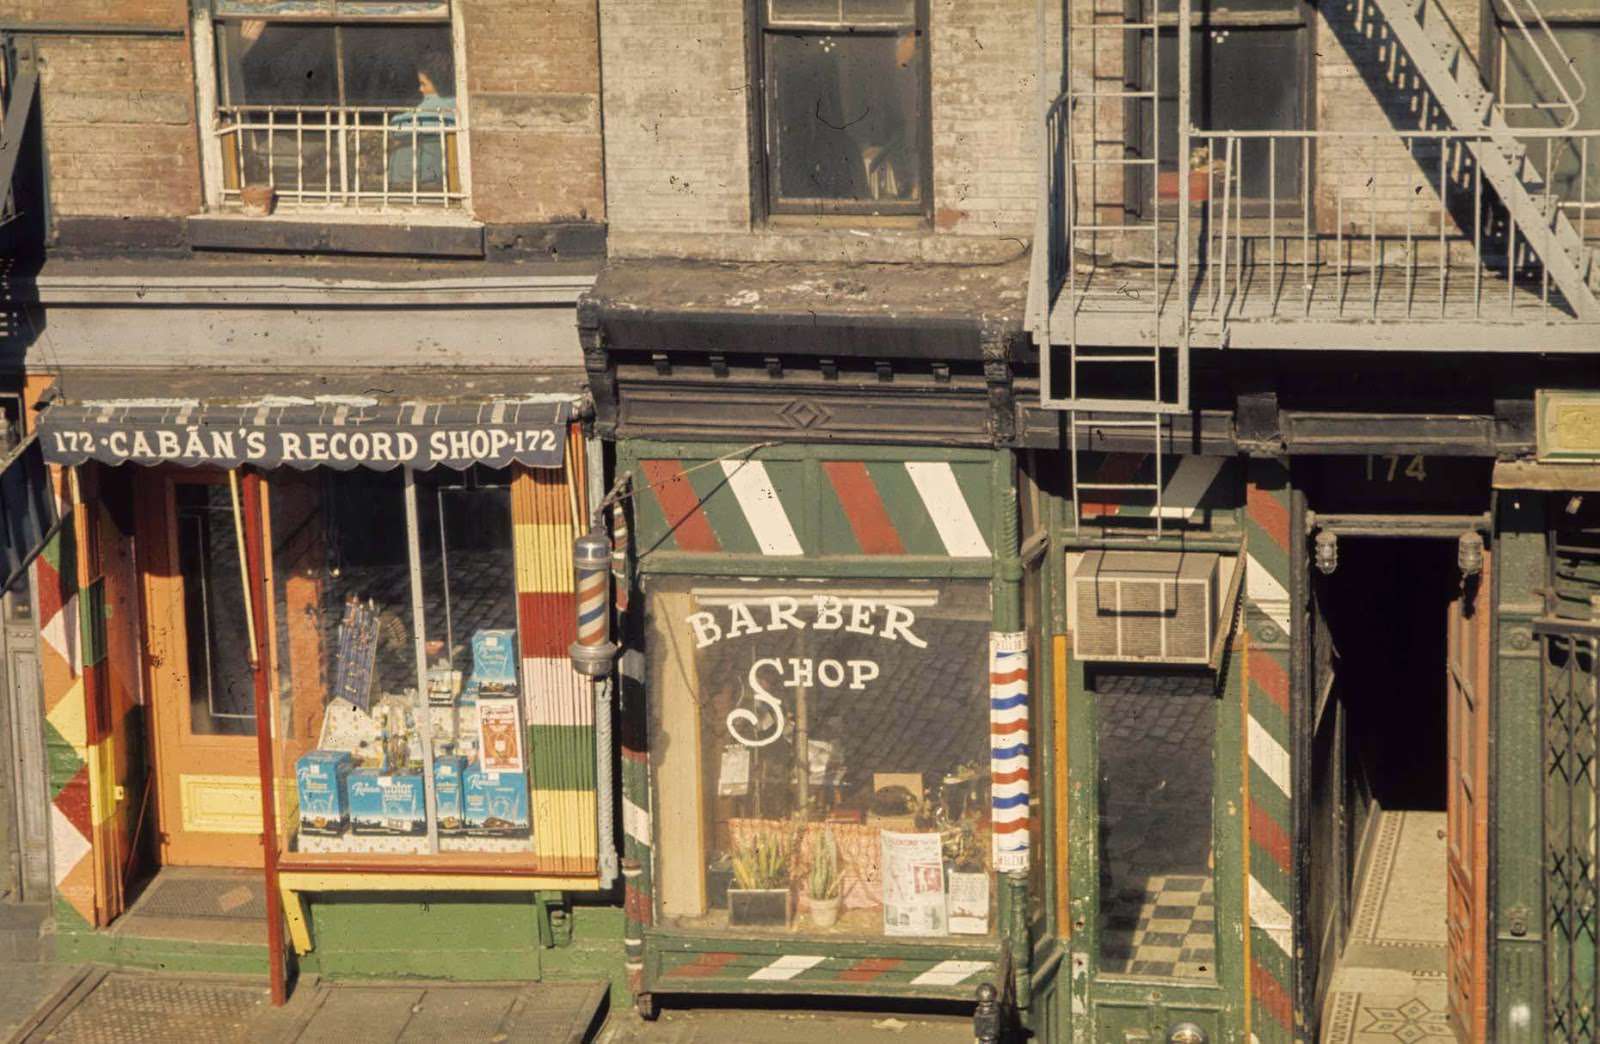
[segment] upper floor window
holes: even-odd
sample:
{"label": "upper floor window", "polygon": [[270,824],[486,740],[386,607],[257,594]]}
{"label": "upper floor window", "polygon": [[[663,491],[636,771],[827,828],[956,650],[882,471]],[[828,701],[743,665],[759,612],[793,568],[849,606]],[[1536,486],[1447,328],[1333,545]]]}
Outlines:
{"label": "upper floor window", "polygon": [[215,130],[223,203],[255,202],[251,189],[270,188],[274,205],[293,207],[459,207],[464,202],[458,136],[463,128],[457,104],[457,79],[447,7],[436,3],[375,3],[370,0],[308,0],[300,3],[216,0],[215,40],[217,77]]}
{"label": "upper floor window", "polygon": [[[1570,122],[1573,135],[1526,139],[1529,158],[1542,175],[1548,175],[1549,188],[1577,221],[1584,210],[1591,216],[1600,205],[1600,141],[1593,132],[1600,130],[1600,0],[1569,0],[1539,7],[1538,14],[1549,26],[1549,35],[1541,28],[1530,5],[1519,0],[1493,2],[1496,85],[1508,121],[1512,126],[1545,129],[1566,128]],[[1589,215],[1581,230],[1593,235],[1594,218]]]}
{"label": "upper floor window", "polygon": [[[1220,177],[1226,150],[1226,132],[1295,130],[1309,126],[1307,88],[1310,78],[1310,8],[1299,0],[1230,0],[1227,4],[1195,0],[1190,30],[1189,108],[1195,127],[1221,134],[1192,137],[1189,156],[1180,156],[1177,0],[1143,0],[1140,10],[1146,17],[1153,12],[1158,33],[1142,32],[1133,82],[1149,96],[1130,100],[1131,117],[1137,133],[1138,157],[1157,157],[1155,198],[1163,208],[1179,198],[1179,177],[1191,178],[1191,201],[1199,202],[1222,187]],[[1269,161],[1269,142],[1244,140],[1238,147],[1239,191],[1246,200],[1266,201],[1275,194],[1279,207],[1298,207],[1302,198],[1305,152],[1281,140]],[[1148,212],[1151,199],[1148,167],[1131,164],[1127,176],[1135,182],[1133,211]]]}
{"label": "upper floor window", "polygon": [[922,0],[759,0],[759,49],[762,66],[766,197],[769,213],[923,214],[930,187],[926,14]]}

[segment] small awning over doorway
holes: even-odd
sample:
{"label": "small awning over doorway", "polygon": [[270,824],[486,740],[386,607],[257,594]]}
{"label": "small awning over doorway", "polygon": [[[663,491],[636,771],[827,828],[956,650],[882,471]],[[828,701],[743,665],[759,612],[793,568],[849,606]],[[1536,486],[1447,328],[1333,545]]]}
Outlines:
{"label": "small awning over doorway", "polygon": [[24,574],[28,566],[60,525],[57,502],[50,486],[40,444],[35,436],[31,436],[13,450],[0,456],[0,593],[8,592]]}
{"label": "small awning over doorway", "polygon": [[378,373],[309,376],[145,373],[72,373],[57,380],[58,394],[42,414],[37,428],[46,461],[63,466],[85,463],[233,467],[374,469],[490,466],[562,467],[567,430],[584,387],[582,370],[529,374],[472,372]]}

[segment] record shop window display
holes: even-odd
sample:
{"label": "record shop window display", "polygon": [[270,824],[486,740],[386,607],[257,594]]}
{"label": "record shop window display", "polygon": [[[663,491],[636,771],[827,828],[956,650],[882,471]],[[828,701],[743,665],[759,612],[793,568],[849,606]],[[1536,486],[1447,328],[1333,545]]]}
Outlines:
{"label": "record shop window display", "polygon": [[279,778],[293,781],[298,813],[290,818],[288,849],[303,853],[532,853],[528,781],[521,699],[510,486],[507,473],[477,468],[460,474],[439,469],[415,478],[421,591],[413,591],[403,472],[278,472],[270,483]]}
{"label": "record shop window display", "polygon": [[750,581],[654,577],[647,584],[647,630],[655,799],[659,837],[656,869],[662,922],[673,927],[782,935],[929,937],[990,934],[994,927],[989,785],[988,648],[991,608],[987,581]]}

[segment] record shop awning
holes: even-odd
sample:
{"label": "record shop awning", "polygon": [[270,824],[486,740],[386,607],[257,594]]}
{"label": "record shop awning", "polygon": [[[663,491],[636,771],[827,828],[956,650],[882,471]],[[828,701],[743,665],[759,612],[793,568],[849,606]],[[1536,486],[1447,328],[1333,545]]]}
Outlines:
{"label": "record shop awning", "polygon": [[396,467],[464,469],[474,465],[560,467],[564,459],[567,426],[583,388],[581,371],[533,375],[487,374],[481,371],[327,376],[122,374],[64,375],[56,382],[59,393],[42,414],[37,429],[46,460],[67,466],[85,463],[234,467],[238,466],[391,470]]}

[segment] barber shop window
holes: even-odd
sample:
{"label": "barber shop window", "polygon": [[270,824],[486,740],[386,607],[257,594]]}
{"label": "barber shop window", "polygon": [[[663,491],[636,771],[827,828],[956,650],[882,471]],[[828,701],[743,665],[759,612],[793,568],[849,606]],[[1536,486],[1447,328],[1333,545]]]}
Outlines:
{"label": "barber shop window", "polygon": [[464,203],[458,138],[463,129],[457,106],[457,72],[446,3],[376,3],[371,0],[307,0],[297,3],[215,0],[213,30],[217,79],[213,157],[220,172],[222,203],[256,214],[307,208],[452,208]]}
{"label": "barber shop window", "polygon": [[767,209],[772,214],[923,214],[930,189],[927,17],[923,0],[760,0],[758,19],[764,114],[764,151]]}

